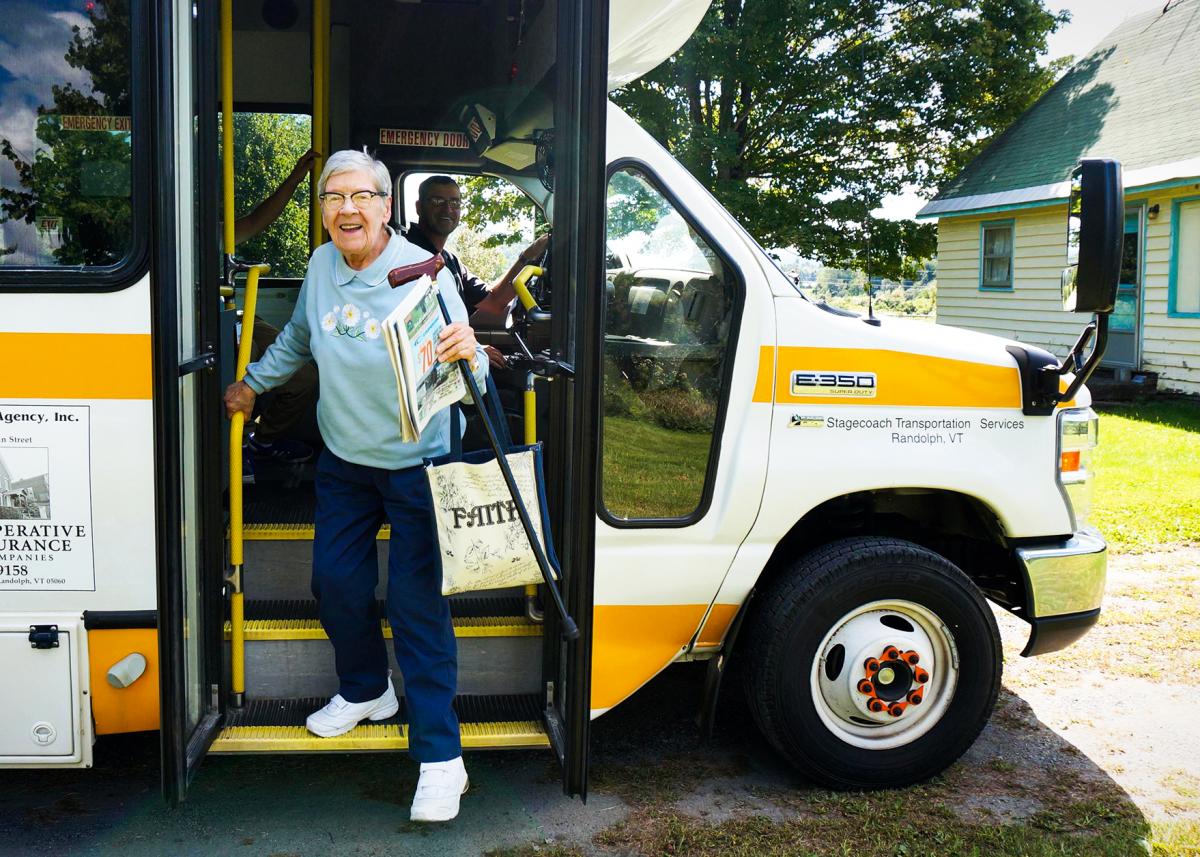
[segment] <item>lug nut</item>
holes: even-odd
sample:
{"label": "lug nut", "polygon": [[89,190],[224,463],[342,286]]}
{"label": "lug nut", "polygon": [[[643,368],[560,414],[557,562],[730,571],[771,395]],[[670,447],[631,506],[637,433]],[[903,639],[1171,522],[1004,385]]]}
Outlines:
{"label": "lug nut", "polygon": [[914,677],[918,683],[926,683],[929,679],[929,675],[926,670],[919,668],[915,670]]}
{"label": "lug nut", "polygon": [[909,691],[907,695],[908,702],[913,705],[919,705],[922,701],[922,695],[920,690]]}
{"label": "lug nut", "polygon": [[893,660],[897,658],[899,654],[899,650],[894,646],[889,645],[884,651],[882,656],[884,660]]}
{"label": "lug nut", "polygon": [[868,658],[864,663],[864,668],[868,675],[872,675],[879,669],[879,663],[877,659],[873,658]]}
{"label": "lug nut", "polygon": [[857,688],[859,692],[865,695],[872,695],[874,690],[873,684],[868,679],[863,679],[858,682]]}
{"label": "lug nut", "polygon": [[880,700],[876,698],[872,698],[867,704],[868,710],[875,713],[882,712],[885,707],[884,703]]}
{"label": "lug nut", "polygon": [[900,703],[893,703],[888,710],[889,714],[894,717],[898,717],[902,715],[904,711],[904,705]]}
{"label": "lug nut", "polygon": [[910,651],[905,654],[903,659],[911,666],[915,666],[919,661],[919,654],[914,651]]}

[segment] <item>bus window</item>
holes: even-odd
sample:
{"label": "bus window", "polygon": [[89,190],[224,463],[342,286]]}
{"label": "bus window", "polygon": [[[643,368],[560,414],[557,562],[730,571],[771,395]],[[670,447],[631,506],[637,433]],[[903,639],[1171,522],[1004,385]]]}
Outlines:
{"label": "bus window", "polygon": [[[535,218],[540,217],[533,202],[515,185],[503,178],[485,175],[448,174],[459,185],[462,202],[460,224],[447,240],[446,249],[456,254],[469,271],[484,280],[493,281],[508,270],[521,252],[535,240]],[[415,207],[420,183],[437,172],[412,172],[404,175],[400,183],[404,226],[409,227],[416,219]]]}
{"label": "bus window", "polygon": [[602,501],[612,523],[652,519],[684,520],[700,513],[711,468],[714,440],[719,434],[723,387],[732,354],[733,321],[739,289],[734,271],[692,226],[683,213],[636,168],[629,166],[614,173],[607,188],[606,290],[603,398]]}
{"label": "bus window", "polygon": [[4,59],[0,64],[0,269],[113,267],[129,256],[133,247],[132,168],[131,26],[128,0],[96,0],[86,3],[46,0],[42,2],[5,3]]}
{"label": "bus window", "polygon": [[[253,112],[234,112],[234,136],[236,147],[234,155],[235,211],[237,217],[244,217],[278,188],[311,145],[311,116],[303,114]],[[267,263],[271,266],[270,277],[303,279],[310,252],[310,181],[301,182],[280,215],[260,233],[238,245],[235,255],[242,260]]]}

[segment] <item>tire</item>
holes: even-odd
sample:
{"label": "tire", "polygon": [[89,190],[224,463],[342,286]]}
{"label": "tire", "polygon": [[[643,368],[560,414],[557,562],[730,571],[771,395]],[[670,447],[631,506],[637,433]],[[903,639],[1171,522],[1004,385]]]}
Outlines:
{"label": "tire", "polygon": [[927,549],[899,539],[864,537],[836,541],[807,554],[763,592],[753,615],[748,616],[742,666],[748,705],[762,734],[804,774],[823,785],[845,789],[897,788],[927,779],[945,769],[967,750],[989,719],[999,691],[1003,652],[994,616],[976,587],[955,565]]}

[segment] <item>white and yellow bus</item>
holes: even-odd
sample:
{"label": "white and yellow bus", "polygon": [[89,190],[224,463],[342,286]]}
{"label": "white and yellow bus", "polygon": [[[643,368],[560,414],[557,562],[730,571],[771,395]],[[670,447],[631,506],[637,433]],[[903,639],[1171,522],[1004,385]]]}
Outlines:
{"label": "white and yellow bus", "polygon": [[[708,659],[707,718],[732,658],[758,725],[786,758],[824,783],[853,787],[897,786],[936,774],[965,751],[991,714],[1003,660],[990,600],[1030,623],[1029,655],[1055,650],[1081,636],[1100,614],[1106,545],[1085,521],[1095,420],[1083,381],[1103,349],[1113,238],[1110,201],[1120,173],[1111,163],[1085,166],[1077,309],[1098,312],[1093,352],[1060,361],[1030,346],[943,327],[857,316],[811,302],[711,195],[605,95],[671,56],[698,24],[708,0],[521,0],[287,0],[199,3],[183,0],[4,3],[5,40],[23,60],[0,80],[0,678],[0,767],[89,767],[93,742],[113,733],[161,729],[164,794],[177,802],[205,754],[391,750],[407,747],[404,713],[329,740],[306,734],[303,716],[336,688],[331,651],[308,590],[313,474],[308,465],[264,467],[244,486],[219,395],[235,372],[239,312],[251,313],[247,281],[257,276],[257,311],[279,324],[291,313],[302,271],[254,271],[229,256],[233,174],[219,160],[242,143],[219,123],[241,113],[305,115],[318,152],[367,146],[391,168],[399,227],[417,174],[481,175],[525,196],[554,229],[551,253],[509,326],[479,336],[514,358],[514,370],[496,373],[518,431],[543,442],[563,597],[581,635],[568,641],[545,593],[508,590],[453,598],[464,747],[546,747],[558,754],[567,793],[587,795],[588,725],[675,661]],[[323,241],[315,209],[306,241]]]}

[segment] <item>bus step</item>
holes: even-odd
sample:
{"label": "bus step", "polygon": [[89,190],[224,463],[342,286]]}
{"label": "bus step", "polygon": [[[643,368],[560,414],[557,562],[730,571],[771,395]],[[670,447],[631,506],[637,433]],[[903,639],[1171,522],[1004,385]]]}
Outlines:
{"label": "bus step", "polygon": [[[314,528],[311,522],[294,522],[270,520],[266,521],[245,523],[243,529],[243,540],[248,541],[311,541],[314,536]],[[377,540],[386,541],[390,538],[390,525],[384,524],[376,535]]]}
{"label": "bus step", "polygon": [[[520,596],[500,595],[463,595],[450,599],[451,614],[456,637],[508,637],[541,636],[541,625],[532,622],[523,614],[523,603]],[[244,627],[247,640],[301,640],[326,639],[326,635],[319,622],[316,602],[312,600],[290,599],[247,600],[244,609]],[[390,639],[391,631],[387,619],[382,619],[384,636]],[[230,639],[231,622],[225,621],[225,638]],[[377,606],[382,617],[386,612],[384,602],[380,601]]]}
{"label": "bus step", "polygon": [[[387,751],[408,749],[406,702],[401,696],[399,713],[388,720],[363,723],[341,736],[322,738],[309,733],[304,725],[306,716],[328,702],[324,697],[290,699],[266,698],[248,700],[242,709],[228,709],[226,723],[209,751],[217,754],[306,752]],[[453,704],[459,719],[463,749],[549,748],[537,694],[521,695],[460,695]]]}

